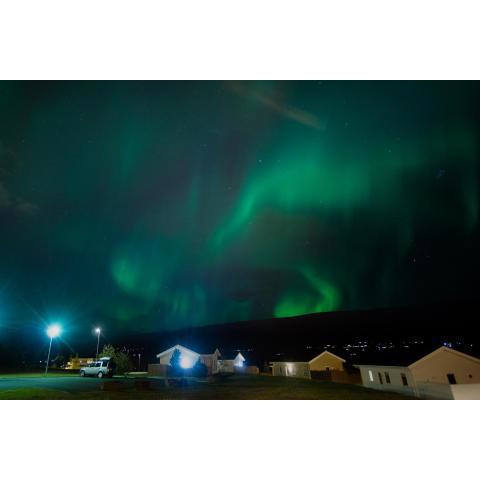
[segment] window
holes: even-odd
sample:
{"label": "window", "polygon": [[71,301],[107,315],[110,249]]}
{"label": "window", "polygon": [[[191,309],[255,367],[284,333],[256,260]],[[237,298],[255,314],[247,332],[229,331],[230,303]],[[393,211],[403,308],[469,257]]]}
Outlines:
{"label": "window", "polygon": [[453,373],[449,373],[448,375],[447,373],[447,377],[449,384],[454,384],[458,383],[456,381],[455,375]]}
{"label": "window", "polygon": [[103,362],[102,360],[102,365],[103,367],[107,367],[108,365],[108,360],[104,360]]}
{"label": "window", "polygon": [[384,372],[385,378],[386,383],[389,384],[391,383],[390,377],[388,372]]}
{"label": "window", "polygon": [[369,370],[368,372],[370,381],[373,382],[374,380],[372,370]]}
{"label": "window", "polygon": [[405,373],[401,373],[402,384],[405,386],[408,386],[408,381]]}
{"label": "window", "polygon": [[378,372],[378,376],[380,384],[383,384],[383,380],[382,377],[381,372]]}

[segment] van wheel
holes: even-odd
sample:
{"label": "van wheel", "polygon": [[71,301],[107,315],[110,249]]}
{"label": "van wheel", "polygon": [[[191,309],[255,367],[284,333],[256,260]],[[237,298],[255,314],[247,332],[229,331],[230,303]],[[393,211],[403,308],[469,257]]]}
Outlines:
{"label": "van wheel", "polygon": [[84,370],[80,371],[80,376],[83,377],[85,376],[85,372],[83,371]]}
{"label": "van wheel", "polygon": [[98,372],[97,376],[99,377],[97,378],[103,378],[103,374],[104,376],[103,372]]}

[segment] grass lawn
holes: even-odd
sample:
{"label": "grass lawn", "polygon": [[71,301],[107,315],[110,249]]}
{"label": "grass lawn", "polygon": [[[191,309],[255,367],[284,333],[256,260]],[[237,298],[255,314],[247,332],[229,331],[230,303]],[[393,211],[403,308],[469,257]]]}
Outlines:
{"label": "grass lawn", "polygon": [[[43,373],[37,372],[29,373],[0,373],[0,378],[42,378],[46,377],[44,372],[41,372]],[[61,373],[54,372],[46,374],[48,378],[53,377],[72,377],[72,373]]]}
{"label": "grass lawn", "polygon": [[71,393],[59,390],[34,388],[24,388],[6,391],[0,391],[0,399],[143,399],[147,400],[164,399],[266,399],[270,400],[281,399],[306,399],[310,400],[321,399],[403,399],[410,398],[399,394],[375,391],[358,386],[282,377],[238,375],[239,376],[220,377],[209,383],[191,381],[185,386],[171,386],[167,388],[161,382],[155,390],[136,390],[132,387],[119,391],[92,391]]}

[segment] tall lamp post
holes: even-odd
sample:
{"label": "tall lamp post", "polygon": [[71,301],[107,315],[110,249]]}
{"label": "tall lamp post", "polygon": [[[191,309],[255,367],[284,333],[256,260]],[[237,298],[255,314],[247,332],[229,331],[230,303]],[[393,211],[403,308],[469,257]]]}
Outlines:
{"label": "tall lamp post", "polygon": [[101,329],[97,327],[95,330],[95,332],[97,335],[97,340],[96,357],[96,361],[98,358],[99,344]]}
{"label": "tall lamp post", "polygon": [[61,330],[59,326],[55,324],[50,326],[49,326],[47,330],[47,334],[50,339],[50,341],[48,353],[46,366],[45,371],[45,375],[47,375],[48,371],[52,342],[54,338],[60,335]]}

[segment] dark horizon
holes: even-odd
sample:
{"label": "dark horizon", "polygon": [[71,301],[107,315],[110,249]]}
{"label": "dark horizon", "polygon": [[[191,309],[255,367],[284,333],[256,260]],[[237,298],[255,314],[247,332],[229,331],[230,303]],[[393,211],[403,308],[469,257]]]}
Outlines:
{"label": "dark horizon", "polygon": [[[344,357],[350,362],[403,362],[429,352],[445,343],[465,353],[480,355],[480,343],[476,324],[471,320],[480,314],[480,301],[457,303],[441,302],[422,306],[309,314],[293,318],[274,318],[245,322],[230,323],[159,332],[139,333],[131,332],[120,334],[105,332],[101,337],[101,345],[112,344],[119,348],[125,348],[134,356],[141,352],[141,365],[145,368],[148,363],[155,363],[155,354],[178,343],[203,353],[211,353],[218,347],[226,357],[240,350],[247,358],[247,362],[261,366],[266,362],[285,357],[300,359],[312,357],[326,348]],[[22,332],[10,333],[0,343],[0,363],[5,367],[21,366],[22,362],[27,366],[43,360],[48,346],[43,330],[39,329],[32,334],[32,330],[26,329]],[[93,356],[95,347],[95,339],[93,332],[76,330],[65,333],[56,342],[53,349],[55,355],[60,354],[67,359],[78,353],[80,357]],[[345,349],[345,344],[366,341],[370,346],[365,350]],[[395,348],[391,351],[376,350],[375,345],[393,341]],[[404,350],[399,342],[422,339],[422,344],[413,345]]]}

